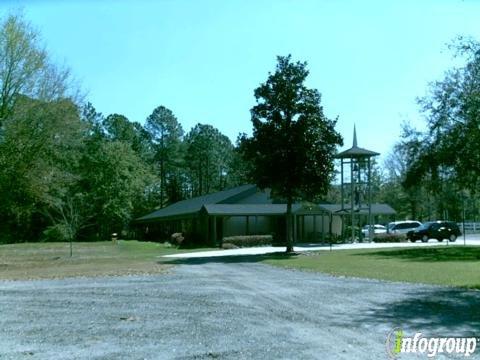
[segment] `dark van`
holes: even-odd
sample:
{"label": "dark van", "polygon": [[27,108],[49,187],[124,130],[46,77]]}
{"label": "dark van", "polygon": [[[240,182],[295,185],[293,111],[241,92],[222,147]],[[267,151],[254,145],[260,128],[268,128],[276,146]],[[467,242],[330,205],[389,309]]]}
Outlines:
{"label": "dark van", "polygon": [[452,242],[456,241],[457,237],[461,235],[461,232],[458,226],[455,222],[447,221],[433,221],[431,222],[427,222],[422,225],[414,230],[407,233],[407,238],[412,242],[419,240],[423,242],[428,242],[429,239],[436,239],[441,242],[445,239],[447,239]]}

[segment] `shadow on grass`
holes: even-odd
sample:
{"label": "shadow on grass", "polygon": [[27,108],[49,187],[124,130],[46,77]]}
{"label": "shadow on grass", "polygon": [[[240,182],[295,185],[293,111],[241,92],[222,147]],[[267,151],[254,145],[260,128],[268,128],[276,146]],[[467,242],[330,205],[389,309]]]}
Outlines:
{"label": "shadow on grass", "polygon": [[157,263],[161,264],[184,265],[197,265],[211,263],[255,263],[270,259],[281,260],[285,260],[289,259],[298,255],[299,254],[293,253],[278,252],[276,253],[265,254],[259,255],[241,255],[219,256],[203,257],[181,258],[164,258]]}
{"label": "shadow on grass", "polygon": [[[362,324],[368,323],[379,324],[389,323],[400,328],[407,328],[418,331],[427,331],[432,333],[442,331],[436,335],[446,336],[475,335],[479,335],[480,323],[480,311],[478,311],[480,304],[480,291],[476,291],[457,289],[452,289],[438,288],[411,292],[406,294],[406,298],[402,298],[396,301],[386,303],[382,302],[379,308],[373,310],[354,320]],[[445,329],[440,328],[445,327],[449,332],[445,334]],[[455,333],[462,332],[463,334]]]}
{"label": "shadow on grass", "polygon": [[[296,242],[295,247],[304,248],[311,248],[324,247],[328,247],[331,245],[328,243],[318,243],[312,242],[314,243],[297,243]],[[333,243],[332,242],[332,246],[338,245]]]}
{"label": "shadow on grass", "polygon": [[355,254],[355,256],[373,256],[387,258],[393,258],[416,261],[434,262],[441,261],[480,261],[480,247],[476,246],[462,247],[464,246],[450,246],[452,247],[430,248],[415,248],[392,250],[387,250],[364,253]]}
{"label": "shadow on grass", "polygon": [[212,248],[212,246],[207,244],[182,244],[177,247],[178,250],[201,250],[206,249],[211,250]]}

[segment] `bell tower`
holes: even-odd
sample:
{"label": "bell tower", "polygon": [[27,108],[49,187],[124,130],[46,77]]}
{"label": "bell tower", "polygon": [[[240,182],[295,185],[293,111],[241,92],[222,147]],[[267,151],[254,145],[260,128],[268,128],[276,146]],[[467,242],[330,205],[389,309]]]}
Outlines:
{"label": "bell tower", "polygon": [[[371,202],[371,174],[372,158],[381,154],[376,152],[359,147],[357,142],[356,128],[354,124],[353,140],[353,144],[351,148],[338,153],[335,157],[340,159],[341,191],[341,213],[350,216],[351,222],[351,231],[352,243],[355,238],[355,232],[354,227],[362,212],[368,212],[368,224],[373,225]],[[372,225],[369,228],[369,237],[371,238],[373,230]]]}

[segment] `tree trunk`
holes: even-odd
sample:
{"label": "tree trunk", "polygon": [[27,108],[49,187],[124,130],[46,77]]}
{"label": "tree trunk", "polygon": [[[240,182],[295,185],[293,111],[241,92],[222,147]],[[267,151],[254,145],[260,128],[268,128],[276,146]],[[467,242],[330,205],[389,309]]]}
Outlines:
{"label": "tree trunk", "polygon": [[198,191],[197,196],[199,196],[203,195],[203,176],[202,169],[202,165],[199,161],[198,168]]}
{"label": "tree trunk", "polygon": [[209,169],[210,165],[209,158],[207,155],[206,161],[206,165],[205,170],[206,170],[205,183],[205,192],[207,195],[210,191],[210,174]]}
{"label": "tree trunk", "polygon": [[164,164],[163,153],[160,162],[160,208],[163,208],[164,206],[164,193],[165,183]]}
{"label": "tree trunk", "polygon": [[286,252],[289,253],[293,252],[293,248],[292,225],[292,200],[290,197],[287,202],[286,224]]}

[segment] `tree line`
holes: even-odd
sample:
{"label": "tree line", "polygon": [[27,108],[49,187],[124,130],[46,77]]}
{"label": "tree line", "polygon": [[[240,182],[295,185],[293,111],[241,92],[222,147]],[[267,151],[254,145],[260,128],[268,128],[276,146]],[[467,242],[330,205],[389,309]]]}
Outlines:
{"label": "tree line", "polygon": [[[69,70],[53,63],[41,42],[38,32],[20,15],[12,14],[0,22],[0,226],[0,242],[106,239],[112,233],[127,229],[132,219],[180,200],[251,182],[272,188],[272,195],[285,200],[289,206],[300,199],[339,202],[339,190],[330,186],[334,174],[333,155],[344,140],[335,130],[336,121],[324,117],[320,92],[303,85],[308,73],[305,63],[292,61],[290,56],[278,58],[277,69],[254,92],[256,103],[251,110],[253,130],[251,138],[241,133],[235,144],[212,125],[197,124],[186,133],[171,109],[157,106],[141,125],[120,114],[101,115],[83,96]],[[478,218],[480,157],[480,45],[472,40],[459,39],[453,47],[466,65],[448,71],[443,79],[432,84],[428,95],[418,101],[426,120],[427,130],[422,132],[405,123],[399,140],[382,166],[375,164],[373,172],[373,200],[393,205],[398,217],[424,220],[445,218],[459,221],[464,214],[470,219]]]}
{"label": "tree line", "polygon": [[156,107],[142,125],[119,114],[104,116],[90,103],[86,103],[77,88],[68,69],[58,67],[51,62],[39,39],[39,35],[21,15],[10,15],[0,25],[0,191],[2,200],[0,204],[0,243],[43,240],[104,239],[127,228],[131,220],[152,210],[189,197],[201,195],[240,184],[244,181],[243,162],[231,140],[212,125],[198,124],[186,133],[172,111],[164,106]]}
{"label": "tree line", "polygon": [[427,95],[418,99],[418,104],[425,121],[425,130],[420,130],[407,122],[403,123],[400,138],[387,158],[382,169],[383,178],[379,187],[379,197],[393,206],[397,210],[399,218],[410,218],[424,221],[428,220],[447,219],[455,221],[479,221],[480,197],[479,189],[480,159],[480,43],[470,38],[458,37],[449,46],[454,56],[461,60],[462,65],[447,70],[443,78],[430,84]]}

